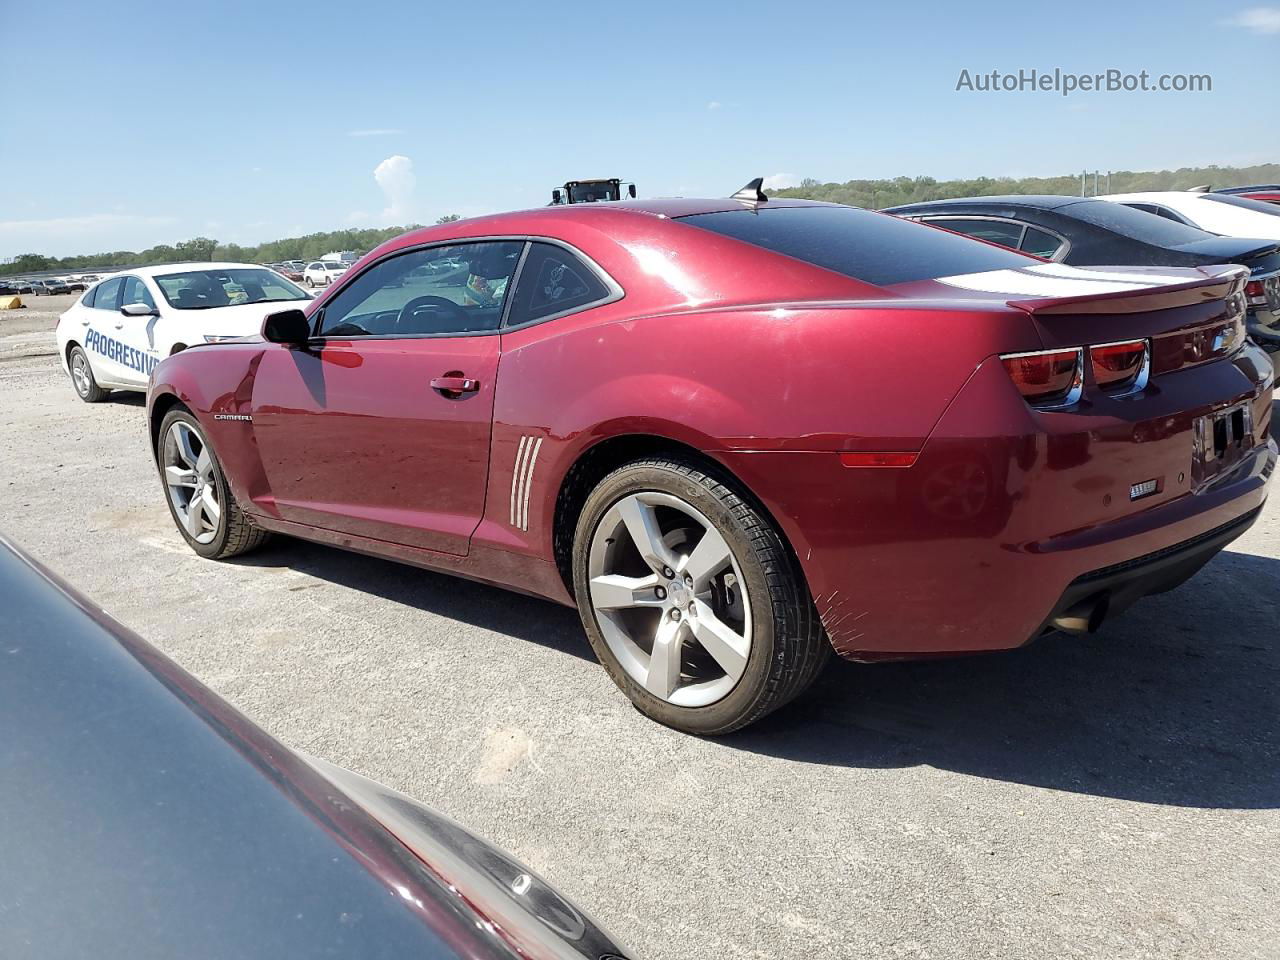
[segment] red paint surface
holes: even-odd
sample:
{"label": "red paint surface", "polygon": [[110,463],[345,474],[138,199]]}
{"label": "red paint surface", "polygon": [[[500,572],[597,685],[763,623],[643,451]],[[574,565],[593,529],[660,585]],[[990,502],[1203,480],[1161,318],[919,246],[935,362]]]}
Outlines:
{"label": "red paint surface", "polygon": [[[391,241],[362,261],[424,242],[487,236],[559,237],[592,257],[626,291],[623,299],[570,316],[498,335],[409,340],[331,340],[305,350],[251,341],[189,349],[157,367],[148,404],[174,394],[201,418],[241,503],[267,527],[568,602],[552,548],[556,502],[568,470],[596,443],[619,436],[657,437],[698,449],[731,471],[770,511],[796,553],[836,650],[853,657],[1013,648],[1030,638],[1075,576],[1175,544],[1246,513],[1263,501],[1276,450],[1268,440],[1272,371],[1264,353],[1251,345],[1226,358],[1212,349],[1228,296],[1244,282],[1232,267],[1179,270],[1186,282],[1150,295],[1056,301],[971,292],[928,282],[884,290],[658,216],[737,207],[733,202],[674,201],[527,211],[430,228]],[[1040,413],[1024,404],[998,359],[1000,354],[1116,341],[1151,337],[1154,363],[1148,389],[1125,400],[1107,396],[1086,372],[1084,400],[1070,412]],[[1254,445],[1232,475],[1210,491],[1191,468],[1195,418],[1238,401],[1253,404]],[[513,479],[521,437],[543,439],[530,488],[527,531],[510,522]],[[916,453],[913,464],[892,469],[850,469],[840,454]],[[431,379],[447,375],[478,379],[479,391],[452,398],[430,388]],[[1158,478],[1160,492],[1131,504],[1129,485]],[[359,264],[309,308],[312,313],[360,272]],[[217,412],[250,413],[254,423],[213,420]]]}

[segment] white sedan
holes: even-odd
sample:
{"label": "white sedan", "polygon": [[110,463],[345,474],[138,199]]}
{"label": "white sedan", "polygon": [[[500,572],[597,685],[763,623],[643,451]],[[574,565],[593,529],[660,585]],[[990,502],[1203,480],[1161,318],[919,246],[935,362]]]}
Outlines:
{"label": "white sedan", "polygon": [[1122,204],[1196,227],[1208,232],[1224,236],[1267,239],[1280,241],[1280,206],[1240,196],[1192,191],[1159,191],[1109,195],[1097,198]]}
{"label": "white sedan", "polygon": [[311,299],[307,292],[273,271],[255,265],[228,263],[185,263],[146,267],[106,277],[89,288],[59,319],[56,330],[58,353],[78,395],[86,402],[101,402],[112,389],[145,391],[151,371],[164,358],[190,346],[221,341],[259,333],[265,315]]}
{"label": "white sedan", "polygon": [[303,278],[309,287],[326,286],[332,283],[345,273],[350,264],[337,261],[312,261],[303,272]]}

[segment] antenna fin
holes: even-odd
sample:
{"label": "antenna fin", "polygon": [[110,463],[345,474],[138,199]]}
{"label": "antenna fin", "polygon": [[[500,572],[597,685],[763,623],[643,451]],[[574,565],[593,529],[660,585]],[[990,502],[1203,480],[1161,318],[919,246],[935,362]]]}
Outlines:
{"label": "antenna fin", "polygon": [[731,196],[732,199],[755,203],[767,202],[769,198],[765,194],[762,189],[763,183],[763,177],[758,177],[749,181],[746,185]]}

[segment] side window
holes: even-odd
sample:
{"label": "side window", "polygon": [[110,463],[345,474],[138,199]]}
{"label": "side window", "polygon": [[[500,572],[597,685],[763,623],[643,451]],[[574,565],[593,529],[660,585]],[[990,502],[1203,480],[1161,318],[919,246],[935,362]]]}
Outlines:
{"label": "side window", "polygon": [[133,276],[124,278],[123,296],[120,301],[120,306],[136,303],[142,303],[154,309],[156,305],[152,296],[141,279]]}
{"label": "side window", "polygon": [[568,312],[607,298],[610,291],[594,272],[569,250],[549,243],[533,242],[523,266],[507,321],[509,327]]}
{"label": "side window", "polygon": [[98,288],[96,285],[89,288],[80,301],[83,306],[90,307],[94,307],[94,299]]}
{"label": "side window", "polygon": [[500,325],[509,285],[524,245],[523,241],[489,241],[442,246],[407,252],[379,262],[345,285],[324,307],[320,335],[331,337],[457,335],[495,331]]}
{"label": "side window", "polygon": [[1048,259],[1052,259],[1062,245],[1062,241],[1053,235],[1033,227],[1028,226],[1020,246],[1020,250]]}
{"label": "side window", "polygon": [[97,287],[94,303],[95,308],[107,310],[118,310],[120,305],[120,296],[125,278],[117,277],[105,281]]}
{"label": "side window", "polygon": [[993,220],[953,218],[926,219],[927,223],[1016,250],[1020,242],[1023,228],[1020,224]]}

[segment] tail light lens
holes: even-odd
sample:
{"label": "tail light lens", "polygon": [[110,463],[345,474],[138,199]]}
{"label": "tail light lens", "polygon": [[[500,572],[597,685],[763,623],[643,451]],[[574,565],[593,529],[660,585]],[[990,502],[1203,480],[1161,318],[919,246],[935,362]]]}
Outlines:
{"label": "tail light lens", "polygon": [[1002,355],[1000,359],[1015,386],[1027,402],[1038,407],[1066,406],[1078,400],[1082,389],[1083,348],[1043,351]]}
{"label": "tail light lens", "polygon": [[1140,389],[1144,386],[1149,354],[1146,339],[1095,345],[1090,348],[1090,356],[1095,380],[1101,388],[1107,390]]}
{"label": "tail light lens", "polygon": [[1265,297],[1264,281],[1259,280],[1252,280],[1247,283],[1244,289],[1245,296],[1250,304],[1259,304],[1265,301]]}

